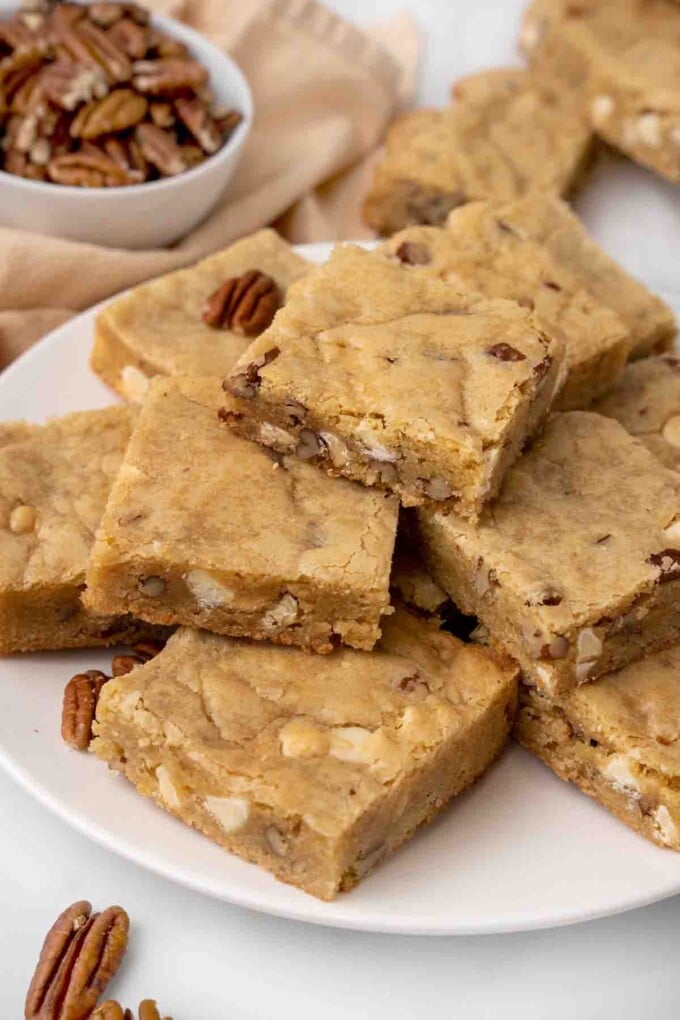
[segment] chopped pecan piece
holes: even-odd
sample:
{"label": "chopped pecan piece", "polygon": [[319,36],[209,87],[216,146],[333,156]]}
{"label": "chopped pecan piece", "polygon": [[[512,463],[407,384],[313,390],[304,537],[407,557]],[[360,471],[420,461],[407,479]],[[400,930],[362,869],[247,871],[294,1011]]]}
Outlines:
{"label": "chopped pecan piece", "polygon": [[133,66],[133,84],[142,93],[159,96],[174,96],[190,90],[196,90],[208,81],[208,71],[193,59],[170,58],[148,61],[138,61]]}
{"label": "chopped pecan piece", "polygon": [[202,317],[205,323],[215,328],[227,329],[244,336],[257,336],[270,326],[276,313],[282,304],[282,296],[279,287],[271,277],[257,270],[249,270],[240,276],[228,279],[209,297],[204,307]]}
{"label": "chopped pecan piece", "polygon": [[414,242],[405,241],[400,244],[395,253],[398,259],[403,263],[409,265],[420,265],[429,263],[432,259],[429,251],[425,244]]}
{"label": "chopped pecan piece", "polygon": [[[273,347],[257,359],[249,364],[240,372],[232,378],[224,381],[223,386],[225,390],[235,396],[247,399],[254,398],[261,383],[260,370],[273,361],[280,355],[280,348]],[[307,433],[310,430],[302,430]],[[297,453],[299,457],[299,446]]]}
{"label": "chopped pecan piece", "polygon": [[61,731],[64,741],[72,748],[78,750],[86,750],[92,738],[92,724],[95,718],[97,701],[102,688],[109,678],[100,670],[90,670],[85,673],[75,675],[66,686],[63,699]]}
{"label": "chopped pecan piece", "polygon": [[61,914],[46,936],[37,966],[26,997],[25,1008],[25,1020],[86,1020],[91,1014],[110,980],[116,973],[127,948],[129,921],[127,914],[121,907],[114,906],[98,914],[92,914],[91,904],[85,900],[74,904]]}
{"label": "chopped pecan piece", "polygon": [[659,571],[658,583],[664,583],[675,580],[680,578],[680,550],[671,548],[668,548],[656,553],[650,555],[647,562]]}
{"label": "chopped pecan piece", "polygon": [[221,132],[224,141],[226,142],[238,126],[243,120],[243,115],[234,109],[219,116],[213,114],[214,119],[219,131]]}
{"label": "chopped pecan piece", "polygon": [[208,107],[199,99],[178,98],[175,104],[175,108],[180,119],[199,144],[203,151],[209,154],[216,152],[222,144],[223,137],[209,111]]}
{"label": "chopped pecan piece", "polygon": [[34,180],[44,180],[48,177],[44,167],[31,163],[27,155],[15,149],[11,149],[5,154],[4,168],[8,173]]}
{"label": "chopped pecan piece", "polygon": [[73,138],[96,139],[105,134],[112,134],[123,131],[140,123],[146,114],[147,100],[129,89],[115,89],[103,98],[83,106],[78,112],[71,124],[70,133]]}
{"label": "chopped pecan piece", "polygon": [[132,1013],[128,1010],[124,1011],[122,1006],[117,1002],[113,1000],[106,1000],[99,1005],[91,1015],[91,1020],[133,1020]]}
{"label": "chopped pecan piece", "polygon": [[526,355],[506,343],[497,343],[487,349],[487,354],[499,360],[509,362],[516,362],[526,360]]}
{"label": "chopped pecan piece", "polygon": [[137,642],[131,646],[134,654],[144,662],[149,661],[161,652],[165,646],[165,641],[149,639],[145,641]]}
{"label": "chopped pecan piece", "polygon": [[137,126],[135,137],[144,158],[151,164],[156,167],[163,176],[174,176],[183,172],[188,168],[180,147],[172,135],[153,124],[144,123]]}

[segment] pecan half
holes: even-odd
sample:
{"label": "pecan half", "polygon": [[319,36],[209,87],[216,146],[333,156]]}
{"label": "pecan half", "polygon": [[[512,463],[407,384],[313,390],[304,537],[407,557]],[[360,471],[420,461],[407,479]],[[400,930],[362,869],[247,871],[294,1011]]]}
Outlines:
{"label": "pecan half", "polygon": [[129,89],[115,89],[103,98],[83,106],[78,112],[71,124],[70,133],[73,138],[93,139],[105,134],[111,134],[123,131],[140,123],[146,114],[147,100]]}
{"label": "pecan half", "polygon": [[100,67],[82,66],[67,60],[60,60],[49,66],[44,73],[42,84],[45,95],[51,102],[65,110],[73,111],[82,102],[88,103],[96,99],[105,96],[109,88],[106,77]]}
{"label": "pecan half", "polygon": [[171,134],[153,124],[144,123],[137,126],[135,136],[142,154],[146,161],[154,166],[165,176],[174,176],[183,172],[188,168],[180,147]]}
{"label": "pecan half", "polygon": [[149,16],[147,11],[135,3],[119,3],[112,0],[108,2],[95,2],[90,4],[88,8],[88,16],[99,26],[105,28],[111,27],[122,19],[132,20],[136,24],[144,25],[148,24]]}
{"label": "pecan half", "polygon": [[25,1008],[25,1020],[86,1020],[91,1014],[104,990],[118,969],[127,947],[129,920],[125,911],[116,905],[98,914],[92,914],[91,904],[85,900],[74,904],[61,914],[46,936],[37,966],[26,997]]}
{"label": "pecan half", "polygon": [[199,144],[204,152],[211,154],[219,149],[223,141],[223,137],[204,102],[197,98],[193,99],[179,98],[174,105],[180,120],[186,127]]}
{"label": "pecan half", "polygon": [[103,70],[110,83],[114,84],[129,81],[132,75],[132,64],[127,56],[104,31],[85,18],[73,28],[67,30],[62,34],[61,43],[65,50],[77,61],[85,65]]}
{"label": "pecan half", "polygon": [[150,32],[147,26],[141,24],[129,17],[123,17],[110,28],[108,34],[118,48],[122,50],[133,61],[140,60],[146,55],[149,45]]}
{"label": "pecan half", "polygon": [[113,1000],[106,1000],[99,1005],[91,1015],[91,1020],[133,1020],[132,1013],[127,1009],[124,1011],[122,1006],[117,1002]]}
{"label": "pecan half", "polygon": [[248,270],[240,276],[228,279],[209,297],[203,309],[202,318],[206,324],[215,328],[228,329],[242,336],[257,336],[270,326],[277,311],[283,303],[280,289],[272,277],[257,270]]}
{"label": "pecan half", "polygon": [[166,645],[164,641],[148,639],[150,640],[137,642],[132,645],[132,651],[141,661],[146,662],[150,660],[160,653]]}
{"label": "pecan half", "polygon": [[84,673],[75,675],[66,686],[64,693],[62,711],[61,733],[64,741],[75,750],[86,750],[92,738],[92,725],[95,717],[98,698],[102,688],[109,678],[100,670],[90,670]]}
{"label": "pecan half", "polygon": [[118,655],[113,657],[111,669],[113,678],[125,675],[138,665],[142,664],[143,659],[133,654],[127,655]]}
{"label": "pecan half", "polygon": [[138,61],[133,66],[133,84],[142,93],[159,96],[174,96],[189,90],[196,90],[208,82],[208,71],[201,65],[192,59],[171,58],[148,61]]}
{"label": "pecan half", "polygon": [[243,115],[239,112],[235,110],[231,110],[219,116],[213,114],[215,122],[225,141],[228,140],[238,126],[243,120]]}

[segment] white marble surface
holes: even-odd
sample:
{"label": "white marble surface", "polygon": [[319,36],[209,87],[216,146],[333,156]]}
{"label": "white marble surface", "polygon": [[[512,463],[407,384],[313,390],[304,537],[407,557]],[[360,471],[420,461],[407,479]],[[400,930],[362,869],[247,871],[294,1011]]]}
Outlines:
{"label": "white marble surface", "polygon": [[[559,930],[480,938],[428,939],[369,935],[310,927],[253,914],[212,901],[165,882],[91,844],[42,809],[0,773],[2,819],[0,847],[0,1018],[20,1020],[24,992],[45,927],[64,904],[85,895],[101,906],[121,901],[134,916],[131,956],[114,991],[128,1002],[153,994],[176,1020],[346,1020],[350,1017],[392,1020],[444,1016],[464,1020],[528,1020],[615,1017],[619,1020],[675,1020],[680,1014],[676,951],[680,922],[680,898],[615,918]],[[625,163],[599,167],[577,204],[593,230],[632,270],[668,292],[680,289],[677,266],[680,247],[680,205],[677,192]],[[427,37],[420,96],[428,102],[444,102],[451,78],[470,69],[514,59],[512,44],[521,4],[511,0],[420,0],[411,4]],[[331,0],[331,6],[363,23],[405,6],[397,0]]]}

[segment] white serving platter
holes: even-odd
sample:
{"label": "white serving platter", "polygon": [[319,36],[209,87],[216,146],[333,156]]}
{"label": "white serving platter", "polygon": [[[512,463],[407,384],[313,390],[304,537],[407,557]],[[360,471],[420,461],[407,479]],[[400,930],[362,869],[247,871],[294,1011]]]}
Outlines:
{"label": "white serving platter", "polygon": [[[631,909],[680,892],[680,856],[646,843],[515,745],[477,786],[455,801],[443,815],[387,861],[357,889],[328,905],[276,881],[270,875],[226,853],[137,794],[131,786],[89,755],[72,752],[62,743],[59,730],[63,686],[74,673],[93,666],[107,669],[112,655],[104,650],[18,655],[0,659],[0,763],[25,790],[85,835],[135,863],[207,895],[267,913],[319,924],[369,931],[432,935],[498,933],[568,924]],[[115,398],[88,369],[95,308],[56,330],[0,375],[0,418],[41,421],[50,415],[104,406]],[[321,262],[331,246],[315,245],[301,249],[306,256]]]}

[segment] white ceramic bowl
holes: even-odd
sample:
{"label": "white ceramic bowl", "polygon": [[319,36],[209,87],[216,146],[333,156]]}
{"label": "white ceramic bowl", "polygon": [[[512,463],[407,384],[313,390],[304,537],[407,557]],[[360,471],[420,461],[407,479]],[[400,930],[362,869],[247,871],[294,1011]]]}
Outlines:
{"label": "white ceramic bowl", "polygon": [[[0,171],[0,225],[112,247],[135,249],[161,247],[176,241],[199,223],[212,209],[224,191],[232,175],[251,126],[253,113],[250,89],[241,71],[230,57],[195,31],[169,18],[154,15],[152,22],[163,31],[187,44],[195,58],[208,69],[217,103],[237,110],[243,114],[243,120],[222,148],[198,166],[174,177],[125,187],[90,189],[33,181]],[[17,5],[0,2],[0,17],[6,16]]]}

